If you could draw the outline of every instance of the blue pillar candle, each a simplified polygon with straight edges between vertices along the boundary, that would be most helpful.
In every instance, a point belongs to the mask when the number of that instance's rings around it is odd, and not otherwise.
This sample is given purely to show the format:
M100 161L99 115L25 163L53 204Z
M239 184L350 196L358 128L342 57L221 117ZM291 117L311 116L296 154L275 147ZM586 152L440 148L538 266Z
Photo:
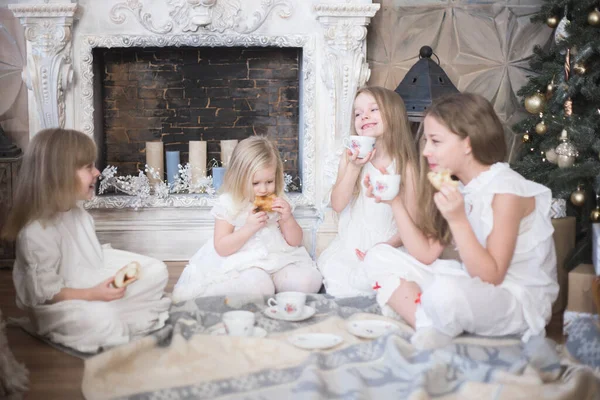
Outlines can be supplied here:
M166 164L167 178L169 186L173 185L176 179L176 176L179 175L180 153L179 151L166 151Z
M219 189L223 183L224 175L225 177L226 168L224 167L213 167L212 170L213 186L215 190L219 190Z

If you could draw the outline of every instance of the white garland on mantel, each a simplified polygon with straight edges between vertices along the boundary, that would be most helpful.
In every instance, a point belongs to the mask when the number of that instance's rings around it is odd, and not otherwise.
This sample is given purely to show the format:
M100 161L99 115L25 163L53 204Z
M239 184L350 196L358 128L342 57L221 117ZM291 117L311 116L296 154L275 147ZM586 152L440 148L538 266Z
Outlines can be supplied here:
M86 209L117 208L132 208L136 210L140 208L165 207L201 207L214 205L217 194L213 184L212 176L202 177L196 182L192 182L192 171L189 163L183 166L178 164L178 173L173 184L169 184L161 179L159 174L151 167L145 165L144 171L139 171L138 175L117 176L117 167L109 165L103 171L100 176L99 195L84 203ZM290 174L284 174L284 192L300 190L301 183L295 184L299 178L294 179ZM107 191L113 189L120 195L105 195ZM298 195L291 194L292 203L296 202ZM149 173L156 181L153 185L147 175Z

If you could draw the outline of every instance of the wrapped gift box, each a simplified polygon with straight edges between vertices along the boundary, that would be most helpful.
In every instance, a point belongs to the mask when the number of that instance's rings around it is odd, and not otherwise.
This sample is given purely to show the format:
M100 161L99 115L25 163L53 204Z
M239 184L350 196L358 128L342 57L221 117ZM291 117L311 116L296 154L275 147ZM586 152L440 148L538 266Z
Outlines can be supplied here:
M593 264L581 264L568 274L568 304L567 309L568 311L593 314L597 312L594 301L592 286L592 282L596 275Z

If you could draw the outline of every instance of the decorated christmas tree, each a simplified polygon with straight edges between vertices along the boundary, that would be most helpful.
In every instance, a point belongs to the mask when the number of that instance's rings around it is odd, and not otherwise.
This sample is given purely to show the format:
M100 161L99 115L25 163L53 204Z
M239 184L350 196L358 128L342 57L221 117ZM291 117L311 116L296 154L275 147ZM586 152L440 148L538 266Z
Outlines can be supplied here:
M532 21L546 24L555 30L551 43L545 48L537 47L530 63L532 70L537 73L518 92L524 99L524 106L531 115L514 126L513 130L520 134L523 144L519 158L512 164L513 168L527 178L547 186L553 191L553 197L567 200L569 214L578 216L578 248L566 267L574 267L576 263L589 260L589 222L600 222L600 210L596 201L596 193L600 192L596 179L600 171L600 0L546 0Z

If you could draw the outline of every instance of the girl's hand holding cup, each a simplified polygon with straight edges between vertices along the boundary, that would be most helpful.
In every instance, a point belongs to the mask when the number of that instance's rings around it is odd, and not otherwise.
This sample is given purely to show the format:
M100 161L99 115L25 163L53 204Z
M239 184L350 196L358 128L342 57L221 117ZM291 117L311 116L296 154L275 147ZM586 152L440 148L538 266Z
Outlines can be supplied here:
M373 178L368 174L366 174L363 183L366 189L366 196L375 199L376 203L382 202L387 204L391 204L398 194L400 188L401 176L396 174L392 175L388 174L386 170L382 168L380 170L383 175Z

